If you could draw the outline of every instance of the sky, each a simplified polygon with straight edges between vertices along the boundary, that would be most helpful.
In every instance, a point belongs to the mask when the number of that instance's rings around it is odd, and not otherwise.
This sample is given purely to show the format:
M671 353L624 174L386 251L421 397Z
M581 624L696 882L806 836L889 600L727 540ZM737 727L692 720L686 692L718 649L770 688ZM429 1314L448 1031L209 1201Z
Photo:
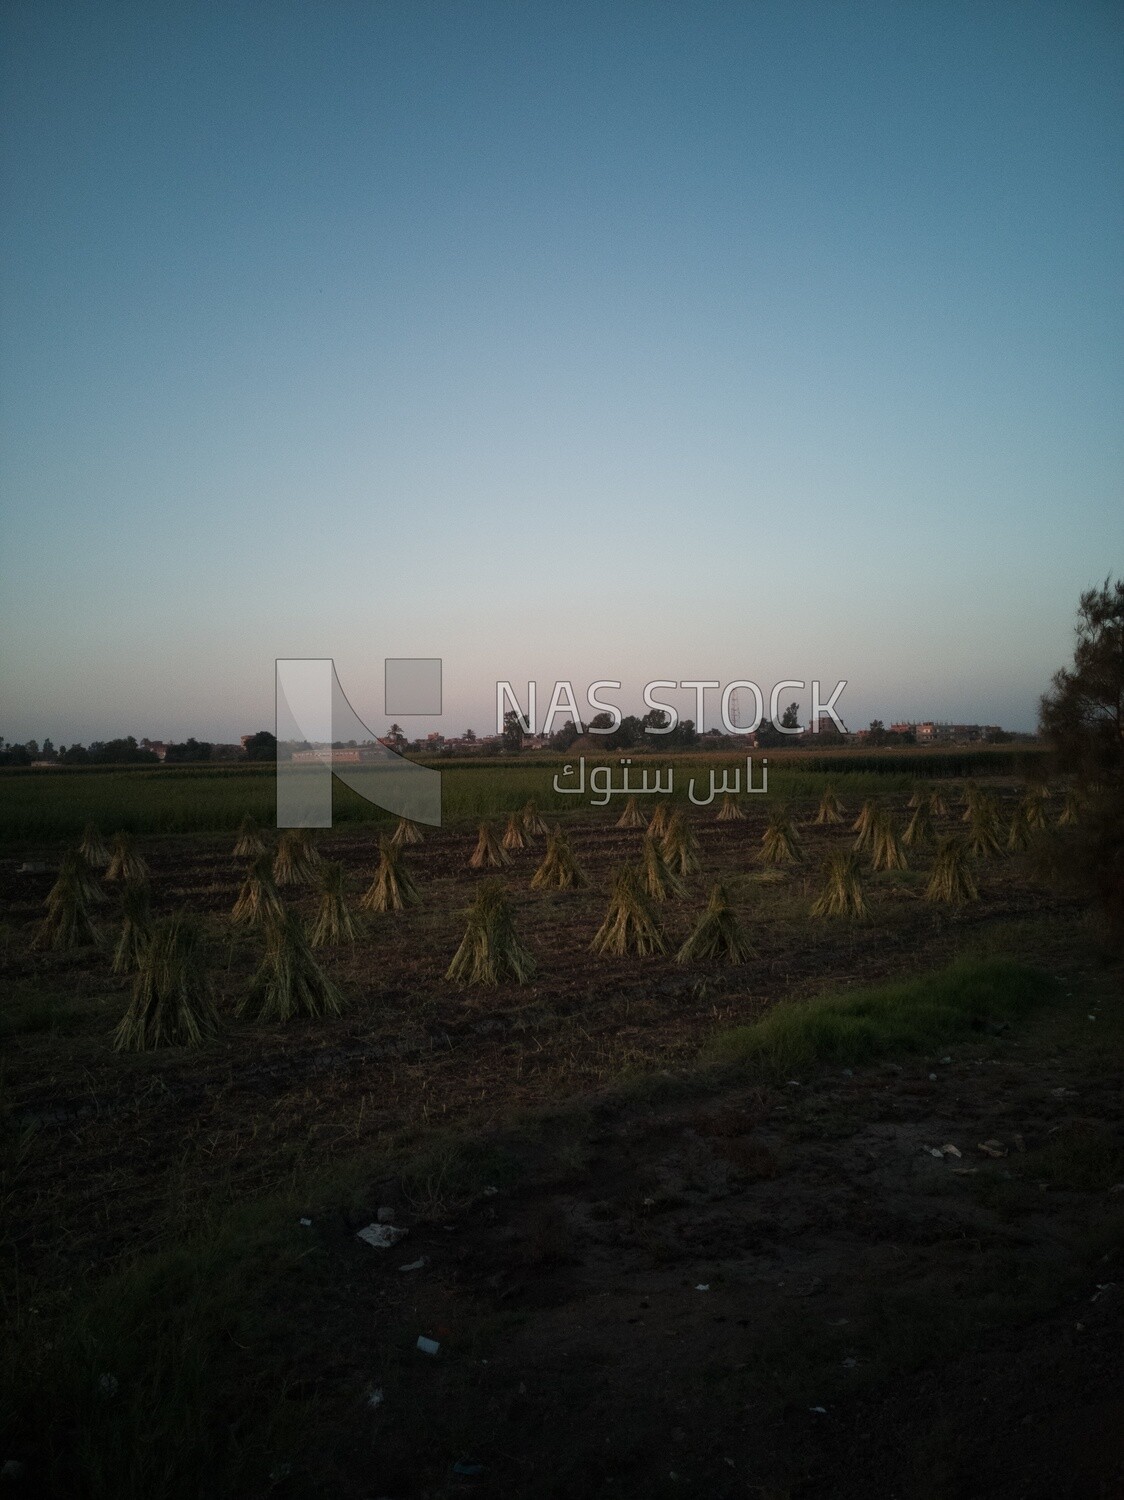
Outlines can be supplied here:
M493 728L497 680L575 683L620 679L625 712L651 679L848 681L838 705L848 725L929 717L1030 729L1052 672L1071 658L1078 595L1124 567L1124 10L1112 3L625 0L593 4L489 0L290 3L9 3L0 20L0 736L66 743L124 735L228 741L273 723L275 657L329 657L362 720L382 733L384 657L441 657L445 713L402 722L408 733Z

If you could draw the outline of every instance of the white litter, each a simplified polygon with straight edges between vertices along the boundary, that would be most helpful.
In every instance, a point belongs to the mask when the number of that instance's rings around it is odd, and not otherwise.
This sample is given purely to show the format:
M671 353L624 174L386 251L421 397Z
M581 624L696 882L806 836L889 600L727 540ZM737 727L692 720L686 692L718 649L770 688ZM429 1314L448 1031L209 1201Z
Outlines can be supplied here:
M710 1290L709 1284L703 1284L701 1283L696 1285L696 1291L704 1293Z
M383 1388L375 1388L369 1397L367 1403L369 1408L377 1408L383 1403L384 1397L384 1392Z
M392 1247L405 1237L408 1232L405 1228L397 1228L391 1225L374 1223L357 1232L357 1237L374 1248L387 1249Z
M419 1270L425 1267L428 1263L428 1257L423 1256L415 1261L400 1266L399 1271L403 1273L407 1273Z
M313 1221L309 1218L302 1218L298 1221L302 1227L311 1227Z
M416 1347L419 1351L431 1356L436 1356L439 1351L440 1345L438 1341L432 1340L423 1336L419 1336Z
M826 1409L821 1406L814 1406L809 1408L809 1412L816 1414L827 1414Z

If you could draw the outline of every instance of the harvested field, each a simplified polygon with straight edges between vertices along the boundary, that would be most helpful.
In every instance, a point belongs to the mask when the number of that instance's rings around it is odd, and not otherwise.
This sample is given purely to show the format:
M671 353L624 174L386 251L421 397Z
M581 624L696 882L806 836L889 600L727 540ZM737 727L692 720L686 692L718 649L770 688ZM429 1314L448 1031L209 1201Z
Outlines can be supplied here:
M456 1455L486 1454L478 1492L523 1495L670 1493L688 1474L698 1493L862 1494L862 1477L892 1459L903 1477L897 1494L958 1493L907 1479L916 1456L889 1428L902 1351L887 1354L876 1318L862 1339L825 1331L849 1326L884 1283L901 1295L905 1320L915 1291L940 1305L922 1318L906 1363L917 1400L969 1379L955 1362L974 1347L960 1314L926 1356L924 1328L954 1312L936 1295L952 1245L973 1244L969 1294L991 1307L1002 1265L1022 1278L1023 1230L1010 1229L1003 1167L974 1155L978 1135L1050 1150L1049 1130L1090 1119L1109 1158L1120 1124L1103 1061L1093 1088L1081 1080L1091 1062L1083 1036L1048 1088L1033 1072L1014 1028L959 1046L954 1073L930 1060L853 1068L845 1081L762 1077L747 1091L724 1072L698 1072L716 1038L781 1002L935 970L965 955L1009 954L1100 998L1117 982L1093 957L1095 932L1080 900L1042 883L1034 849L976 864L981 899L958 909L923 900L934 848L908 851L908 867L863 878L869 919L809 919L830 851L851 848L849 816L839 825L814 823L818 797L791 807L804 860L776 870L758 861L767 799L747 799L745 822L695 816L701 866L683 897L660 905L667 957L599 958L590 953L614 869L639 857L644 831L616 828L612 810L570 820L567 830L589 887L539 893L529 888L544 845L514 851L502 874L517 931L537 964L532 982L463 990L443 980L464 930L465 911L490 871L470 869L475 832L467 827L430 832L403 855L422 896L422 906L357 917L358 942L316 951L347 1003L341 1017L271 1026L236 1018L235 1008L258 967L264 939L229 920L247 862L230 855L231 837L144 838L155 917L184 909L202 920L222 1022L220 1039L202 1048L117 1054L111 1040L131 982L110 972L110 949L36 953L29 947L52 873L20 873L16 858L0 867L4 909L4 1256L20 1287L23 1341L37 1323L64 1327L91 1290L123 1276L128 1283L205 1229L224 1243L229 1219L315 1204L309 1247L325 1281L292 1290L289 1227L278 1254L276 1296L293 1312L279 1350L277 1308L257 1312L248 1336L271 1344L256 1377L273 1412L282 1386L308 1446L288 1464L289 1493L443 1495ZM1037 1319L1056 1302L1039 1283L1089 1279L1092 1250L1064 1251L1065 1234L1107 1249L1109 1198L1076 1199L1081 1223L1065 1231L1053 1199L1010 1210L1025 1227L1026 1273L1039 1291L1013 1299L1016 1345L1050 1338ZM721 879L755 955L747 963L677 965L674 956ZM388 1195L398 1217L410 1219L409 1256L428 1265L412 1280L375 1271L355 1236ZM323 857L341 862L353 910L378 865L378 829L345 827L317 838ZM212 1494L272 1494L275 1463L219 1445ZM89 1482L83 1493L189 1493L197 1457L179 1459L163 1490L144 1467ZM23 1441L45 1471L73 1477L74 1450L51 1426ZM917 1177L921 1145L958 1143L972 1176ZM418 1365L409 1340L451 1329L456 1367ZM358 1416L364 1382L395 1383L397 1415ZM869 1442L872 1467L829 1482L833 1454ZM806 1327L805 1310L781 1285L819 1279L826 1297ZM320 898L317 886L284 888L286 902L310 919ZM578 1449L565 1439L564 1408L589 1406ZM269 1420L248 1425L274 1454L289 1449ZM852 1357L866 1372L849 1383L821 1372ZM195 1419L210 1431L216 1415L208 1394L196 1397ZM327 1402L327 1425L316 1436L300 1426ZM907 788L881 799L904 822ZM598 1432L624 1434L601 1463ZM747 1357L735 1356L748 1328L763 1330ZM1087 1369L1074 1359L1075 1415ZM371 1442L384 1466L366 1488ZM938 833L956 827L959 807L935 820ZM997 786L1006 816L1019 791ZM830 1421L812 1420L807 1406L825 1405Z

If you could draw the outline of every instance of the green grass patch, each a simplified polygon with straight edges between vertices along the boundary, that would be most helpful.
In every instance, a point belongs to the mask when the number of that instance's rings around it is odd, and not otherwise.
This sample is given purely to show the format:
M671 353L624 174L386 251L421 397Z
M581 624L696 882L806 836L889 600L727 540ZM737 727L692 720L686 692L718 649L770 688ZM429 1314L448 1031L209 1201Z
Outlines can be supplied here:
M234 830L248 813L263 827L276 823L275 768L267 764L139 767L64 767L48 770L0 769L0 844L75 839L89 821L105 830L160 835ZM765 810L775 801L818 800L829 777L848 812L867 796L907 792L917 779L1019 774L1037 752L983 750L811 753L787 752L753 753L755 785L759 782L762 759L769 759L768 795L746 798L747 807ZM555 818L590 814L589 794L580 798L554 790L553 781L568 758L546 754L472 760L418 760L442 771L443 817L446 825L497 817L535 799L541 813ZM731 751L672 754L633 753L635 762L674 768L675 802L686 803L691 778L706 788L713 768L741 766L744 758ZM389 816L337 781L332 783L334 823L391 822ZM586 758L588 770L603 764L619 774L619 754ZM615 821L620 808L611 803L602 813Z
M183 1244L146 1256L44 1320L36 1307L17 1301L0 1363L0 1398L10 1430L4 1441L27 1456L35 1493L98 1500L265 1494L299 1449L315 1416L312 1403L295 1398L270 1306L298 1289L312 1272L300 1264L317 1253L290 1213L279 1219L276 1203L232 1215Z
M705 1062L720 1064L749 1063L772 1075L787 1077L818 1062L854 1065L896 1052L929 1052L979 1030L985 1022L1016 1019L1057 992L1056 982L1044 974L1006 959L960 961L934 974L878 986L826 994L805 1001L780 1003L757 1023L720 1032L708 1043L703 1055Z

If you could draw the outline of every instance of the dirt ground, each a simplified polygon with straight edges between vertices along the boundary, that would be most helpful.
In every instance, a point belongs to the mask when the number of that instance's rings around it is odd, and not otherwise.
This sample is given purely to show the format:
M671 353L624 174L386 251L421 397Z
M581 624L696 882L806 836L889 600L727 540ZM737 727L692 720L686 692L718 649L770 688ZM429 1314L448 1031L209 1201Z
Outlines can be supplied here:
M604 911L613 869L639 852L641 834L616 830L606 818L574 824L572 840L591 882L586 889L543 895L527 888L544 846L519 852L505 878L515 902L517 926L539 963L533 984L490 991L449 986L442 976L463 932L464 912L486 872L468 869L473 830L442 830L408 855L425 903L420 909L365 919L365 937L353 948L322 952L322 961L349 1001L340 1020L278 1028L235 1020L231 1011L260 958L260 942L227 920L245 868L230 855L230 838L141 841L152 871L155 912L189 909L207 922L215 989L229 1029L216 1047L130 1055L112 1050L112 1031L128 1002L130 979L111 975L106 951L35 955L28 948L52 875L19 873L19 856L0 863L0 899L5 917L0 977L13 1012L27 1006L34 1020L5 1037L4 1099L10 1123L28 1133L21 1168L16 1248L26 1271L54 1279L103 1270L117 1255L181 1230L199 1204L219 1196L239 1199L379 1141L402 1126L493 1124L511 1111L606 1086L630 1075L689 1063L713 1030L753 1019L778 999L935 965L1010 928L1045 934L1073 919L1078 903L1044 891L1024 858L995 861L982 878L980 902L955 914L919 900L931 853L914 860L915 868L868 881L872 920L860 926L806 920L825 851L851 841L849 823L825 830L802 823L805 863L789 873L763 872L754 862L765 820L763 812L740 824L698 819L703 866L685 901L668 903L663 914L674 952L701 912L711 880L721 877L758 952L754 961L733 968L591 957L587 947ZM377 839L370 831L351 830L321 839L324 855L345 862L353 899L367 886L377 861ZM100 910L107 938L114 936L114 899ZM314 894L286 891L287 898L310 913Z
M801 825L808 859L795 873L765 878L753 860L765 818L744 823L699 822L704 872L665 916L676 946L687 934L713 878L724 878L759 956L730 970L590 957L613 867L638 852L640 837L591 820L572 829L591 887L544 897L527 889L543 841L507 871L519 928L540 965L534 984L490 992L456 990L442 980L480 874L466 868L472 833L444 830L409 855L426 903L420 910L371 920L363 943L325 959L351 1004L339 1021L274 1029L234 1021L229 1012L257 962L257 943L225 921L242 874L225 838L147 841L158 912L184 907L206 916L220 1006L230 1021L222 1042L196 1053L115 1054L110 1039L129 992L102 955L31 955L27 943L51 878L0 864L5 919L0 974L12 1013L3 1068L5 1124L20 1144L5 1168L3 1256L46 1299L188 1231L202 1211L244 1202L434 1127L488 1141L494 1181L465 1180L453 1156L307 1213L308 1277L278 1286L280 1335L271 1356L296 1405L312 1401L320 1416L297 1452L279 1463L253 1492L411 1500L464 1493L497 1496L1105 1497L1124 1495L1121 1224L1120 973L1098 959L1081 903L1044 887L1026 856L987 865L979 903L954 915L919 900L930 855L906 873L870 879L871 922L855 927L806 920L823 853L853 835ZM967 950L1014 952L1065 981L1066 1002L1021 1026L928 1057L754 1085L696 1073L698 1047L718 1029L756 1018L778 999L932 968ZM324 838L324 854L344 860L356 896L374 873L376 840L362 829ZM374 1250L355 1236L383 1207L409 1234L394 1250ZM539 1132L510 1126L521 1111L568 1109ZM415 1348L419 1335L441 1344L432 1358Z
M331 1447L313 1457L333 1494L407 1496L458 1494L470 1482L487 1496L652 1495L760 1496L1107 1497L1124 1493L1123 1189L1102 1174L1122 1171L1119 1056L1097 1052L1075 1028L1120 999L1104 976L1075 975L1067 1013L930 1058L650 1104L594 1107L587 1134L538 1143L517 1186L421 1209L391 1181L351 1217L309 1227L337 1277L314 1347L295 1341L292 1368L319 1372L325 1395L349 1393ZM410 1236L389 1252L369 1249L353 1232L380 1196ZM435 1358L412 1347L417 1334L441 1343ZM372 1411L360 1394L378 1388L383 1401ZM336 1358L324 1369L324 1325Z

